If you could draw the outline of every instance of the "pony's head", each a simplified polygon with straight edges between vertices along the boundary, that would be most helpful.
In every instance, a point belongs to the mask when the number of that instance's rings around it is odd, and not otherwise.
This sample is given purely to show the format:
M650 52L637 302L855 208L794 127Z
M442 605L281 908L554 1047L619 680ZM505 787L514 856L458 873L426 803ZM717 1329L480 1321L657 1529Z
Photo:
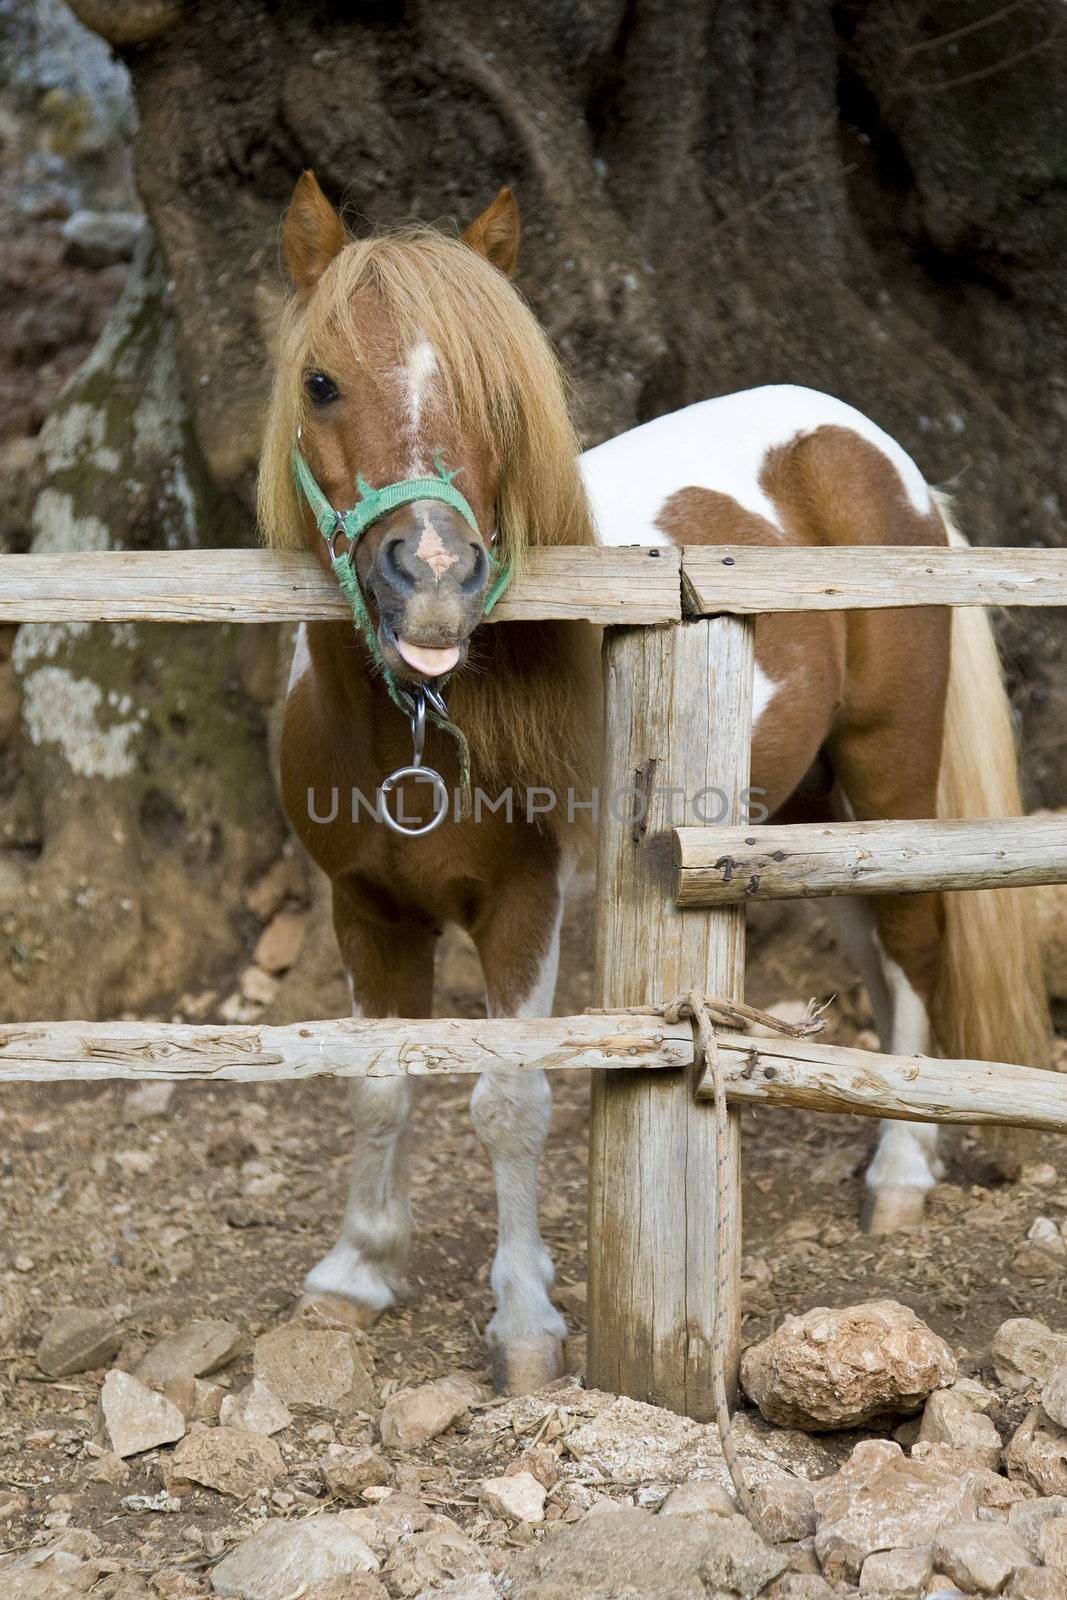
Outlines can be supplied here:
M368 525L352 556L383 660L395 677L417 684L452 670L465 658L470 635L482 617L492 576L505 564L516 570L529 544L589 542L591 536L576 467L576 447L557 362L534 317L508 280L517 256L519 226L516 202L506 188L460 238L422 227L354 240L308 171L298 181L283 227L283 254L295 288L284 315L260 472L259 513L267 541L276 548L326 547L310 508L293 484L292 456L295 443L330 507L347 512L369 491L414 479L452 479L463 499L432 496L406 500Z

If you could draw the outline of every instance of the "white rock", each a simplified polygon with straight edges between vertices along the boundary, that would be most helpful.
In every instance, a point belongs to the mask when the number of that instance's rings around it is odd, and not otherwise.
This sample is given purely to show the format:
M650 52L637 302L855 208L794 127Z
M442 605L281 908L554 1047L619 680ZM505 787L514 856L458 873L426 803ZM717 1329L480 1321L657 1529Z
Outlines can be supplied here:
M388 1448L411 1449L440 1434L467 1414L471 1401L470 1392L450 1379L443 1379L412 1388L400 1390L388 1399L383 1409L380 1425L382 1442Z
M932 1552L935 1566L946 1574L966 1592L984 1595L999 1593L1017 1569L1029 1565L1031 1560L1027 1547L1011 1528L996 1523L986 1522L964 1522L942 1528L934 1539Z
M218 1418L223 1425L248 1432L269 1436L282 1430L292 1422L292 1416L285 1404L260 1380L254 1378L246 1387L235 1394L226 1395L221 1402Z
M1022 1392L1033 1385L1044 1382L1056 1365L1067 1360L1067 1336L1052 1332L1045 1324L1031 1318L1012 1318L1002 1324L994 1337L991 1348L994 1368L999 1382L1014 1392Z
M737 1507L728 1491L716 1482L705 1479L692 1479L673 1488L660 1507L660 1515L730 1516L736 1514Z
M100 1402L102 1431L106 1442L117 1457L124 1458L182 1439L186 1428L185 1420L179 1408L131 1375L113 1368L105 1377Z
M226 1600L290 1600L304 1593L316 1582L353 1573L378 1572L380 1560L361 1536L347 1525L343 1514L319 1514L294 1522L272 1518L230 1553L212 1572L212 1591Z
M242 1345L241 1330L233 1323L219 1319L198 1319L157 1340L137 1366L136 1375L142 1382L160 1389L173 1379L181 1377L201 1377L216 1370L231 1360L240 1352Z
M484 1480L479 1487L479 1503L491 1516L500 1517L512 1522L543 1523L546 1492L544 1485L529 1472L520 1471L512 1474Z

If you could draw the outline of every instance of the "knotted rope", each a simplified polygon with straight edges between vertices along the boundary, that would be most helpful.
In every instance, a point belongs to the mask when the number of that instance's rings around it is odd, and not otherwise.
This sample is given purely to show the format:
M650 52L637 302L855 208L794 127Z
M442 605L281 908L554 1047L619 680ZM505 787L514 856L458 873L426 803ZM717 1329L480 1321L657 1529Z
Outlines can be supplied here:
M786 1037L803 1038L820 1032L824 1026L823 1013L830 1001L819 1007L810 999L804 1017L795 1024L738 1000L707 996L693 989L659 1006L639 1006L609 1009L591 1008L597 1015L659 1015L672 1025L688 1017L695 1023L703 1059L711 1075L716 1132L715 1293L714 1298L712 1384L715 1413L723 1456L740 1508L758 1532L763 1533L762 1522L744 1478L733 1434L726 1385L726 1353L727 1331L725 1311L729 1289L729 1255L731 1240L727 1220L730 1197L730 1178L728 1158L728 1113L717 1038L717 1028L743 1028L757 1024Z

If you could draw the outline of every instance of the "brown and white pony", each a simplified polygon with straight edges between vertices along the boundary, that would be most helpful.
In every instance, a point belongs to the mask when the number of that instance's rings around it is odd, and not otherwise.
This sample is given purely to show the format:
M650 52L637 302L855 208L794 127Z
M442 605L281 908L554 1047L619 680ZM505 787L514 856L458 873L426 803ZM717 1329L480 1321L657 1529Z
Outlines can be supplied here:
M460 239L422 228L354 240L308 172L300 179L284 223L284 254L295 288L284 318L260 476L261 527L274 548L322 548L323 541L294 487L289 457L299 428L303 454L333 508L353 505L357 473L375 487L428 473L439 454L476 512L477 535L453 507L431 499L401 506L368 528L354 550L359 579L377 627L380 656L400 684L420 685L449 672L449 713L469 738L475 782L488 796L514 792L516 808L447 821L429 836L404 840L346 802L352 790L372 798L386 775L410 760L410 735L355 629L342 621L302 626L294 655L281 747L283 795L294 829L331 880L335 925L357 1016L431 1015L434 944L446 922L468 929L481 955L490 1015L545 1016L553 1005L563 888L588 842L564 806L528 819L521 798L529 788L588 794L598 779L600 686L595 631L581 623L505 623L479 628L492 550L519 569L530 546L591 543L938 544L957 538L945 510L901 448L855 409L804 388L774 387L703 402L578 455L560 372L543 332L509 281L518 246L518 211L506 189ZM982 611L908 610L766 616L758 622L752 779L781 818L917 818L1013 814L1019 807L1012 729L992 636ZM982 892L826 902L869 990L883 1049L1043 1063L1048 1042L1039 964L1021 896ZM494 1165L500 1234L491 1278L497 1306L487 1336L500 1384L521 1389L557 1374L564 1323L549 1297L554 1271L538 1227L537 1176L551 1108L543 1073L485 1074L472 1097L473 1121ZM400 1077L351 1084L357 1147L340 1240L307 1277L308 1289L351 1297L373 1317L401 1293L410 1231L404 1148L410 1084ZM868 1226L881 1231L915 1219L940 1171L935 1127L886 1123L869 1174ZM426 756L452 786L460 779L453 739L431 728ZM429 814L428 800L415 790L403 796L407 814ZM335 788L344 798L332 820L321 799Z

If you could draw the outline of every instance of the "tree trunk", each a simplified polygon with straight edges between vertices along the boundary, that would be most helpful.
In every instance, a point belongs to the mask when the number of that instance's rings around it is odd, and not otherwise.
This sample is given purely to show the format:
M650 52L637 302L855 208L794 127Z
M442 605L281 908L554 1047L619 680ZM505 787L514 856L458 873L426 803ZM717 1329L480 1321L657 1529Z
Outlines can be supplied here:
M7 852L0 880L9 974L18 982L4 982L4 1011L8 1018L89 1016L149 1007L161 997L210 982L215 966L232 961L247 882L279 846L281 827L266 755L262 704L273 697L273 636L270 629L69 624L23 626L14 646L22 699L22 773L7 810ZM162 269L150 240L132 264L124 293L97 347L64 392L41 433L45 480L34 510L34 549L37 553L124 548L178 549L248 540L249 514L211 483L190 427L175 359L174 331Z
M958 492L963 526L981 543L1059 543L1067 483L1062 447L1067 349L1067 33L1057 1L949 0L903 7L896 1L729 0L679 6L675 0L592 0L580 8L554 0L504 7L491 0L319 7L239 3L196 7L129 57L141 110L138 180L175 285L179 357L206 461L219 484L250 495L265 377L264 340L278 279L278 220L299 169L310 164L357 228L411 217L468 219L504 181L517 185L526 223L520 281L574 372L581 425L590 443L668 409L735 388L785 380L827 389L867 411L913 452L929 478ZM1033 799L1061 797L1067 762L1059 736L1067 706L1060 617L1026 615L1006 627Z

